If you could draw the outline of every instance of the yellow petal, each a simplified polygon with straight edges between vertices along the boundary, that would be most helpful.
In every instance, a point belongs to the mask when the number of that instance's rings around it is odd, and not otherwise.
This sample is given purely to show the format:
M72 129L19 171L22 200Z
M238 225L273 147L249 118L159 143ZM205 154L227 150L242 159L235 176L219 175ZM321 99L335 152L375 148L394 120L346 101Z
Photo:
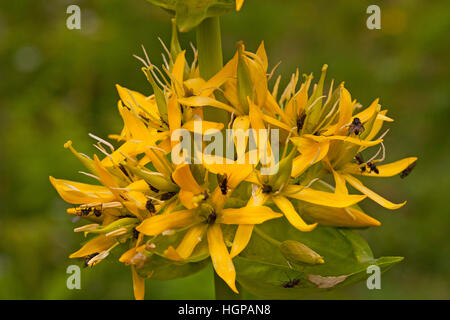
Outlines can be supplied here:
M249 242L253 231L254 225L252 224L240 224L237 229L236 232L233 242L230 254L231 258L233 258L236 256L245 249Z
M94 238L85 244L82 248L75 252L70 255L69 258L81 258L95 253L99 253L108 249L116 243L116 241L114 237L106 237L106 236L102 234Z
M202 154L203 162L203 166L209 171L215 174L226 175L227 177L227 188L234 189L242 181L247 178L253 170L255 164L250 164L251 154L247 153L245 157L242 161L244 163L239 163L239 161L234 161L217 156Z
M282 216L282 215L273 211L269 207L261 206L246 206L244 207L235 209L231 208L224 209L217 217L217 223L230 224L259 224L271 219L277 218Z
M112 192L108 188L104 186L93 185L76 182L67 180L57 179L50 176L50 181L56 190L63 200L69 203L74 204L82 204L98 202L99 203L104 203L114 201L116 198Z
M379 221L369 216L363 212L355 208L350 207L346 208L336 208L324 206L312 205L302 206L302 212L306 216L311 218L322 225L341 227L360 228L364 227L379 226L382 224Z
M181 189L178 194L178 198L183 206L189 209L195 208L196 206L193 201L193 199L195 195L193 192L183 189Z
M212 224L207 231L208 246L213 266L216 272L227 284L235 293L238 293L235 283L236 276L236 272L231 258L229 254L228 250L224 242L223 236L221 228L219 224Z
M306 188L302 186L296 185L288 185L283 193L286 196L296 199L315 204L328 206L335 207L347 207L357 203L363 200L367 196L361 195L352 195L341 193L340 194L321 191L310 188Z
M345 89L343 85L341 85L340 90L339 114L339 119L336 127L337 131L342 130L343 125L344 126L351 121L353 109L353 105L354 105L351 99L351 96L347 89Z
M241 8L245 0L236 0L236 11L240 11Z
M264 121L265 121L273 126L286 130L288 132L289 132L293 129L284 123L274 118L267 115L263 115L263 117Z
M160 215L152 216L144 220L136 229L141 232L147 235L158 235L165 231L187 226L191 225L197 221L196 216L192 211L188 210L182 210L169 213L165 213Z
M194 194L198 194L203 192L203 190L198 184L192 174L189 164L181 164L176 167L176 168L172 175L172 177L176 184L179 186L183 189L191 192Z
M114 178L104 167L98 158L97 155L94 155L94 165L99 177L101 182L110 189L113 194L118 198L120 198L120 192L116 191L118 190L116 189L120 187Z
M348 136L317 136L309 134L305 134L304 136L305 138L309 138L318 142L328 141L333 140L339 140L366 147L370 147L378 144L384 141L382 139L371 141L365 140L361 140L361 139Z
M212 98L203 96L193 96L191 97L178 99L179 103L187 106L196 107L200 107L209 106L214 107L225 110L231 113L235 112L236 113L237 113L235 109L232 107L224 103L218 101Z
M159 114L156 103L151 99L138 92L131 90L116 84L116 88L119 94L120 98L123 102L126 105L130 108L137 108L142 109L148 113L155 118L159 118Z
M131 266L133 283L133 287L134 295L136 300L144 300L145 290L145 279L139 276L135 269L135 266Z
M379 204L384 207L388 209L394 210L399 208L406 204L406 200L405 202L399 204L395 204L385 199L366 187L357 179L350 175L345 174L344 177L352 186L369 197L371 199Z
M272 198L278 208L282 211L286 218L290 223L294 227L301 231L307 232L312 230L316 227L317 223L309 225L305 223L296 211L291 202L286 198L282 196L278 196Z
M405 158L401 160L396 161L392 163L383 165L376 166L379 172L378 174L372 171L370 172L366 171L362 172L359 165L352 163L347 164L342 168L342 172L343 171L350 174L354 174L366 176L377 177L390 177L396 175L400 173L413 163L417 161L417 157L408 157L410 158Z
M224 125L221 123L206 121L191 120L183 124L182 128L194 133L204 134L207 130L208 132L206 133L211 134L213 130L214 131L218 131L222 130Z
M328 154L330 143L329 141L317 142L307 139L299 137L291 138L291 139L297 147L301 154L294 159L291 174L292 177L296 177L303 173L307 168L320 161Z
M171 135L173 131L179 129L181 126L181 122L182 116L180 107L177 101L177 97L176 95L172 95L169 100L167 105L168 113L168 119L170 130Z
M189 258L197 245L203 238L203 236L207 228L207 224L199 224L190 228L189 230L185 235L181 242L178 246L176 250L179 256L183 259Z
M173 78L175 83L175 88L177 88L177 95L181 95L182 91L183 81L183 77L185 65L185 49L178 54L178 55L173 66L172 73Z
M225 83L232 79L236 71L238 58L237 52L232 59L226 63L226 64L222 69L206 82L204 82L202 86L197 89L199 90L194 90L195 95L199 95L203 96L208 97L216 90L221 87Z

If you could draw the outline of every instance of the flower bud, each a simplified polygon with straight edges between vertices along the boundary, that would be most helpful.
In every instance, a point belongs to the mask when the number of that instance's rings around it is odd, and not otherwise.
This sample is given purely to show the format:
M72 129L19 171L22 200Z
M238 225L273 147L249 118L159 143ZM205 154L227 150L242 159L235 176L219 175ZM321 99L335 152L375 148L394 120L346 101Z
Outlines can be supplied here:
M122 163L125 167L135 175L144 180L154 188L155 188L159 191L171 192L175 192L179 190L179 187L163 175L156 174L153 172L148 171L137 168L138 167L131 166L125 163Z
M297 264L308 264L312 265L319 264L323 264L324 262L323 258L317 253L305 245L297 241L289 240L285 240L287 241L282 242L280 246L280 250L284 257L290 262Z
M241 105L243 113L248 115L249 110L248 97L253 101L254 95L253 85L249 68L247 64L245 55L244 50L244 46L241 41L238 45L238 54L237 77L237 90L239 101Z

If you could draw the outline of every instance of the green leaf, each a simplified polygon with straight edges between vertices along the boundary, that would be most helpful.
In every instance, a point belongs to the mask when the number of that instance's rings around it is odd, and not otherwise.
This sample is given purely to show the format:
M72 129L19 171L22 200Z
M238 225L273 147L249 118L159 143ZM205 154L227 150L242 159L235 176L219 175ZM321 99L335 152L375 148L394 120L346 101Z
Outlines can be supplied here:
M212 17L220 16L235 9L235 0L146 0L151 3L174 13L178 27L181 32L186 32L192 29L202 22L204 19Z
M364 280L369 276L366 271L368 266L377 264L383 272L402 260L402 257L384 257L375 259L370 248L364 239L351 230L326 227L319 227L310 232L301 232L292 227L282 219L276 219L257 226L260 230L278 241L283 241L287 239L298 241L306 245L322 256L326 260L324 264L302 266L289 264L280 252L279 247L264 240L255 233L247 248L239 256L234 259L234 263L237 270L237 280L246 290L260 297L272 299L299 299L311 294L345 286ZM286 282L296 280L295 286L285 288Z
M196 273L200 271L210 263L210 259L206 259L199 262L181 263L172 261L161 257L157 255L152 255L149 259L145 266L136 271L143 277L148 277L151 273L151 279L160 280L170 280L185 277Z

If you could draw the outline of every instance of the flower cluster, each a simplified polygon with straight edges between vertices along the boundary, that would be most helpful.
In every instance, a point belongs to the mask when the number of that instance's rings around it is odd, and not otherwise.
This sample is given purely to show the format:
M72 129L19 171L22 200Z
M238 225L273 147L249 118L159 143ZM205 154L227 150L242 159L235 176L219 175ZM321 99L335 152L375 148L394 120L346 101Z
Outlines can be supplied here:
M272 219L283 219L301 232L311 232L318 224L354 228L381 225L378 221L364 213L356 204L367 197L388 209L396 209L404 205L390 202L365 186L356 176L387 177L399 174L404 178L411 170L418 158L412 157L388 164L382 164L385 157L383 123L392 121L377 99L366 108L354 101L343 83L334 87L332 81L325 93L326 64L318 81L314 84L312 74L301 76L297 70L284 89L280 90L280 76L270 91L268 83L274 73L268 71L268 60L263 43L254 53L246 50L244 44L240 43L234 56L209 80L200 76L195 47L191 65L186 60L186 51L180 49L175 29L162 69L153 65L145 54L142 70L154 92L150 97L118 85L118 109L124 123L122 131L109 137L120 145L116 148L105 140L91 134L102 157L89 157L76 151L69 140L65 145L89 171L87 175L99 182L93 185L49 177L50 181L63 199L74 206L66 211L90 223L74 229L93 237L69 257L84 259L86 266L92 266L106 258L113 249L121 253L119 261L131 267L135 298L142 299L144 295L144 278L152 275L152 261L158 258L178 265L210 259L217 274L236 292L236 271L232 260L243 251L251 239L254 226ZM179 129L187 130L192 136L209 132L224 132L225 127L241 132L253 131L242 140L232 140L236 158L224 158L219 149L213 154L204 153L202 148L185 153L185 162L175 164L170 155L178 143L172 136ZM224 109L228 115L223 121L204 120L204 108ZM300 252L306 252L311 264L327 263L319 254L302 245ZM274 131L278 132L280 151L270 145L264 132L269 135ZM276 162L277 172L263 173L269 162L262 161L262 153L269 155L269 161ZM351 194L347 188L348 184L361 194ZM250 145L251 139L268 143ZM376 149L373 155L369 155L371 147ZM254 155L256 163L247 160ZM200 162L190 161L195 156ZM293 252L288 246L284 251Z

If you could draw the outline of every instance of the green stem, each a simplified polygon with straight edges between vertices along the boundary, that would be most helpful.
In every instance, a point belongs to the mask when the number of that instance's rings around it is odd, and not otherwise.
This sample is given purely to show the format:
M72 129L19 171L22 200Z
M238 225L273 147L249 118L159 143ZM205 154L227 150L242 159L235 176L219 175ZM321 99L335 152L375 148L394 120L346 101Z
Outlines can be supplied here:
M216 300L241 300L242 298L242 291L238 283L235 284L237 288L240 293L238 294L234 293L222 279L214 272L214 274L215 296Z
M223 68L223 64L222 45L221 40L220 21L219 17L206 18L197 28L196 32L199 66L200 76L206 80L208 80ZM205 120L223 123L226 126L228 122L228 116L227 111L211 107L204 107L204 116Z

